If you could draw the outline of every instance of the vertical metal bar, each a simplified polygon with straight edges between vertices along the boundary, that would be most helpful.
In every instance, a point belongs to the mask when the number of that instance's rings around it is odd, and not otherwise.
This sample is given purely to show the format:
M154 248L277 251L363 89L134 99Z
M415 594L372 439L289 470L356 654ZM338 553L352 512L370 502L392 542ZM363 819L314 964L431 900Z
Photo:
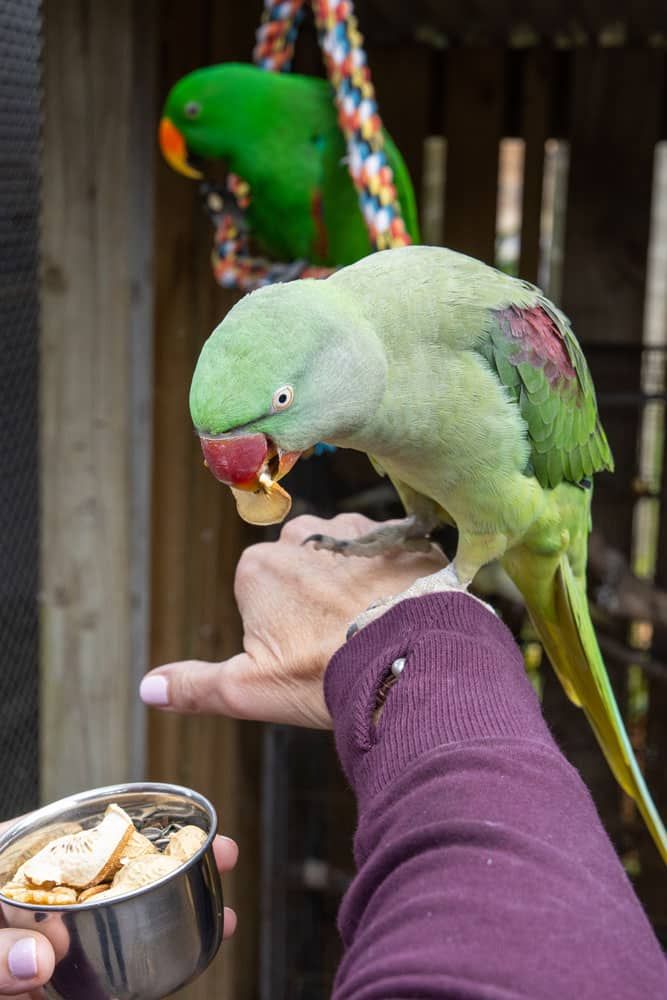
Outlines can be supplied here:
M39 299L38 260L40 101L40 6L38 0L5 0L0 6L0 343L0 628L0 818L7 819L38 805L38 645L39 623L38 598L39 555L38 354Z
M129 306L130 343L130 398L132 446L130 459L131 549L130 576L130 669L132 680L130 687L130 752L128 768L132 780L144 778L146 770L146 713L137 695L139 682L149 666L151 495L153 344L153 247L155 146L154 125L157 117L156 44L155 26L157 13L156 0L147 0L133 7L134 37L141 40L133 49L133 92L130 145L134 152L129 165L130 180L129 207L132 231L128 251L132 284Z

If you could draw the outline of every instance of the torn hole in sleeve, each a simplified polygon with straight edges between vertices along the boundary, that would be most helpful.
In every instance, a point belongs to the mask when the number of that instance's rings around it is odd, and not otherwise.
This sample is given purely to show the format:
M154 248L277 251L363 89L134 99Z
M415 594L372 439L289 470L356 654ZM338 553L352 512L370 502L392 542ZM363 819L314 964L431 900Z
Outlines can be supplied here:
M390 667L381 678L376 694L372 717L373 724L376 730L386 703L386 699L390 690L399 680L403 671L406 662L404 657L399 657L393 661Z

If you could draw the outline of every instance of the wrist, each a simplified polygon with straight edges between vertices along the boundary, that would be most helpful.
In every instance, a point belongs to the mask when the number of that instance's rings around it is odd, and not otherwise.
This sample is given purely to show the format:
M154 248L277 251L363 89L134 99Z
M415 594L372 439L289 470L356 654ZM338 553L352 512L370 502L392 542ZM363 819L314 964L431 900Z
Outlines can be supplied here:
M325 698L333 720L338 751L346 775L359 796L371 796L404 771L413 760L436 747L502 737L534 739L554 746L525 673L523 659L509 631L492 612L471 596L457 592L436 594L402 602L359 632L334 655L325 673Z

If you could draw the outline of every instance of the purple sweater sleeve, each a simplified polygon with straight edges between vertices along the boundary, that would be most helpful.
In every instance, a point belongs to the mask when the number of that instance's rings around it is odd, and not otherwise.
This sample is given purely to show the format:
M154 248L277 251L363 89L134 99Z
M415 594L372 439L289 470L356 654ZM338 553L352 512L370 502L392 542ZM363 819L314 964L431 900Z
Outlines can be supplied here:
M466 595L446 594L405 601L359 633L335 654L325 676L325 694L334 722L337 750L359 805L354 849L358 872L341 905L339 925L345 949L333 992L333 1000L386 1000L428 998L467 1000L645 1000L667 997L667 964L639 903L603 829L587 789L553 742L525 673L520 654L504 624ZM407 659L401 678L390 688L377 728L372 720L378 689L396 658Z

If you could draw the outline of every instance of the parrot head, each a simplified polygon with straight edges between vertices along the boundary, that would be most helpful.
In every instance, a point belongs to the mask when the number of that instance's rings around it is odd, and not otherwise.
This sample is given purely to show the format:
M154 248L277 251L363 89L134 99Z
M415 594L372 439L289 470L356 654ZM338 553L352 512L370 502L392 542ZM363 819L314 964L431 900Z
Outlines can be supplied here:
M373 416L384 394L386 375L384 352L368 324L345 307L328 281L304 280L262 288L239 301L207 340L198 359L190 391L190 413L200 439L206 465L216 478L231 487L241 516L252 524L268 524L281 522L290 510L291 500L279 483L302 454L321 441L341 444L350 442Z
M271 77L275 80L277 74L270 74L252 65L226 63L197 70L180 79L172 88L166 99L159 127L159 144L164 158L173 169L190 178L201 179L203 175L196 162L200 159L226 158L240 145L251 143L261 131L268 111L265 95Z

